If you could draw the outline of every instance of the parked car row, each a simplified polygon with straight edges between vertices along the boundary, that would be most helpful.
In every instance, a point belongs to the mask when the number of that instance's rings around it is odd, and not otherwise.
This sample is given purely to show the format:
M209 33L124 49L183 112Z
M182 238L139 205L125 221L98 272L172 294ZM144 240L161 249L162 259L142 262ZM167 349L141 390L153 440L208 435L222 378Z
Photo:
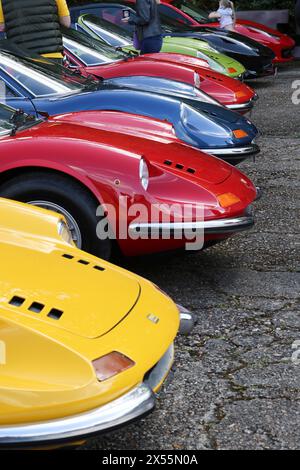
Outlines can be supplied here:
M197 251L210 247L252 227L255 223L254 206L262 191L236 167L240 162L259 153L258 131L248 116L259 96L244 80L274 74L274 63L291 60L292 39L261 26L239 21L234 33L219 30L200 10L183 1L163 1L160 6L165 36L162 53L141 56L134 47L131 26L121 21L124 8L135 14L135 0L123 0L119 3L103 2L81 5L71 10L73 29L63 29L65 60L64 66L28 52L4 39L0 43L0 250L1 254L0 307L0 446L6 447L78 445L90 437L126 424L149 413L155 407L155 395L168 375L174 361L174 343L177 333L190 334L194 324L194 315L173 301L156 285L109 263L119 257L138 256L187 249Z

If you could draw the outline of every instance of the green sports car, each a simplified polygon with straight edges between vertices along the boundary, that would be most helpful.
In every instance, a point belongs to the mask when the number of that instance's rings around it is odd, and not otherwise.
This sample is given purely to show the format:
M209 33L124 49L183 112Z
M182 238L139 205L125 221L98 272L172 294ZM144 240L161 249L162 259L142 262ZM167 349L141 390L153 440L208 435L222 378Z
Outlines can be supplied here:
M178 37L164 36L163 45L161 52L174 53L178 53L200 58L205 59L209 64L210 68L233 78L242 78L246 70L242 64L235 60L217 51L206 42L186 37ZM77 22L73 24L75 28L84 32L95 38L100 39L105 43L128 52L139 53L134 47L133 41L130 35L117 25L109 22L97 16L89 14L84 14L78 17Z

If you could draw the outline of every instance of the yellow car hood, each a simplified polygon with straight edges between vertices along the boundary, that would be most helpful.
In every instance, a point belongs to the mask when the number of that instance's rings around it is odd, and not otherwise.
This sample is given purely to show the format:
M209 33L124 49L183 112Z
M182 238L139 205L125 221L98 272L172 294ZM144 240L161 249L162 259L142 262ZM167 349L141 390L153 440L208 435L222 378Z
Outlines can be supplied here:
M31 248L13 244L8 241L3 242L4 234L0 232L1 277L0 282L0 306L16 309L20 315L30 316L41 322L57 326L77 335L91 338L95 338L103 335L109 331L127 315L138 299L140 290L139 283L131 277L122 275L115 270L102 268L101 263L94 264L82 259L71 259L64 257L64 253L55 249L50 253L48 243L44 251L41 242L38 250L34 250L34 258Z
M4 226L0 224L0 254L1 258L0 273L0 307L17 311L20 316L29 316L39 322L66 330L70 333L89 338L95 338L106 334L126 316L137 302L140 292L140 286L137 278L130 274L126 275L112 265L108 270L106 265L101 266L101 261L95 263L90 257L85 258L84 253L76 251L73 257L69 253L70 246L66 246L66 253L57 243L57 237L52 239L48 236L38 238L34 236L33 221L29 226L30 233L25 233L23 224L22 231L16 230L15 216L11 228L8 221ZM54 224L52 218L57 216L50 214L49 226ZM22 221L20 212L18 222L21 227ZM46 230L48 224L43 224Z

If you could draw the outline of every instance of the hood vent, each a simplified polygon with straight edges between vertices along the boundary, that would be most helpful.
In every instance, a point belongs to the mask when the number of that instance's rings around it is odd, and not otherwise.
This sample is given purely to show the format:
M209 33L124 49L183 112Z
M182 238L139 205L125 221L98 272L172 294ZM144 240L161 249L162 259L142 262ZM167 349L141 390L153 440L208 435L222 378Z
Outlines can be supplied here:
M24 310L39 314L46 308L46 306L39 302L35 301L30 304L30 305L27 309L25 308ZM64 312L61 310L54 308L50 308L52 309L48 312L46 316L55 320L59 320L63 314ZM22 307L26 301L26 299L21 297L15 296L9 301L9 305L11 305L18 308Z
M62 311L58 309L52 308L54 309L51 309L47 316L50 318L57 320L59 320L63 314L63 311Z
M62 257L69 260L73 260L79 264L84 265L82 266L87 266L91 265L92 268L99 271L106 271L104 270L106 269L99 265L92 265L92 263L91 262L80 258L81 259L76 259L75 256L68 254L63 254Z
M170 160L165 160L163 164L169 167L172 167L179 170L186 172L190 174L195 174L196 172L196 170L192 168L188 167L185 167L184 165L177 163L175 163Z
M209 74L204 75L207 76L205 77L215 81L221 82L225 81L219 77L214 76Z
M25 299L17 296L14 296L9 302L10 305L17 307L21 307L25 301Z
M33 302L29 308L27 309L35 313L41 313L45 306L42 304L37 302Z

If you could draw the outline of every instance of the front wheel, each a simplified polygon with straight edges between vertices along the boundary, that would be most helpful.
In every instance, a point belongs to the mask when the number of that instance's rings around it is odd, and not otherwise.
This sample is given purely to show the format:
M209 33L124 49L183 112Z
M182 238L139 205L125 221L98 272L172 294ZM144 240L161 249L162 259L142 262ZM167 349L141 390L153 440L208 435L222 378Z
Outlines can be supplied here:
M1 185L0 190L1 197L15 200L51 210L58 213L62 214L65 218L72 235L73 240L77 247L104 259L108 260L111 256L112 247L110 239L104 240L98 239L96 230L99 219L96 215L96 211L99 205L92 195L78 183L62 175L55 174L51 174L44 172L34 172L24 175L18 176Z

